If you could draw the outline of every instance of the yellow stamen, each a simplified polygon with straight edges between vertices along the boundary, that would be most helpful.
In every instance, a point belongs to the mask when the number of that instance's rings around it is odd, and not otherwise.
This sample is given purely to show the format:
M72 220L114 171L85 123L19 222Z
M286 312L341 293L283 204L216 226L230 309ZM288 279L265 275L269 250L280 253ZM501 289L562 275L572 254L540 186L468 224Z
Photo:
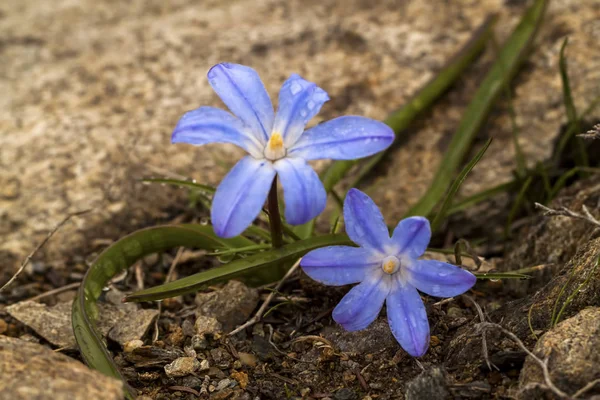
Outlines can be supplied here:
M275 131L271 136L266 146L264 151L264 155L268 160L275 161L280 159L286 156L286 150L284 146L284 142L281 134Z
M389 274L393 273L396 266L396 264L394 261L390 260L389 260L385 262L384 263L382 267L385 272Z
M283 140L283 139L280 133L274 132L276 133L273 133L269 140L268 145L269 149L272 151L277 151L282 149L284 145Z

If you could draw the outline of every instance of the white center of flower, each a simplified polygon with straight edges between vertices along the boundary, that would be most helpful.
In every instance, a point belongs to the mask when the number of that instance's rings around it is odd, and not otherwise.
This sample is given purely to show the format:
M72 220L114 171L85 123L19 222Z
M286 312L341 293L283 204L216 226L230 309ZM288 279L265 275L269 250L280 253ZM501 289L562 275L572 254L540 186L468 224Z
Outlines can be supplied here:
M264 150L264 155L268 160L275 161L282 158L286 156L286 148L285 150L283 139L280 133L274 132L271 136Z
M397 257L393 256L387 256L382 262L381 266L384 272L389 273L387 274L392 274L396 272L400 269L401 264L399 259Z

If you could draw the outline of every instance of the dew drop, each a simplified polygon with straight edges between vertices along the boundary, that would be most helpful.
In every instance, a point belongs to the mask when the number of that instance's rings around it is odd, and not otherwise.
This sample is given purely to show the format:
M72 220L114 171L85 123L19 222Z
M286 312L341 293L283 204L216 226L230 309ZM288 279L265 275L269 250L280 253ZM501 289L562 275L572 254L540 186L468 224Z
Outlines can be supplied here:
M313 109L315 108L316 104L316 103L311 100L309 101L308 101L307 105L308 109L312 110Z
M293 82L290 88L290 90L292 95L297 95L302 90L302 86L298 83L297 82Z

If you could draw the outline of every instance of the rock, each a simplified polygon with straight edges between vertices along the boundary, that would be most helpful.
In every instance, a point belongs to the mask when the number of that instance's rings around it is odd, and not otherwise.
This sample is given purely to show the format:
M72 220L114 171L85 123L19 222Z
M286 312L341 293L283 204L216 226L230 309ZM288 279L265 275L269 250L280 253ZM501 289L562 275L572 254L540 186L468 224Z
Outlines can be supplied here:
M600 267L596 267L600 250L600 240L595 233L595 227L579 226L577 221L562 221L563 227L559 230L554 219L562 220L566 217L543 217L535 221L533 226L524 228L520 236L514 240L521 244L514 249L517 255L510 253L506 256L517 266L518 254L526 254L528 248L534 256L528 257L525 265L538 265L550 261L548 257L552 249L565 245L565 254L572 255L563 263L559 263L566 255L554 256L558 263L545 285L533 294L521 299L509 302L489 313L492 322L498 322L530 346L534 345L535 339L531 333L531 329L541 334L549 328L557 298L562 308L568 295L577 291L580 286L585 285L565 308L561 318L569 318L585 308L592 306L600 307ZM474 320L459 329L447 348L445 359L447 364L455 366L461 373L463 377L469 376L484 363L481 351L481 337L478 327L478 320ZM563 191L553 205L561 204L575 211L581 211L582 204L587 204L593 211L600 197L600 180L593 178L579 183L573 187ZM496 353L520 351L515 345L497 330L487 333L487 346L490 357L494 358ZM575 246L577 250L572 250L570 246Z
M198 369L199 373L200 372L208 371L210 368L210 364L208 360L204 359L205 360L201 360L200 365Z
M196 358L188 357L180 357L164 367L165 373L170 377L180 377L192 374L195 371L200 367L200 362Z
M4 399L21 400L122 400L124 395L121 382L90 369L81 363L59 353L54 352L43 346L0 335L0 397Z
M33 329L35 332L54 345L63 348L72 349L76 348L76 342L72 331L71 314L72 303L60 303L51 307L41 303L26 301L11 305L5 310L14 318ZM96 326L100 332L123 346L129 341L139 339L143 336L158 314L158 310L140 309L134 304L125 304L119 307L109 303L99 303L100 316Z
M581 311L575 316L561 322L541 337L534 348L533 353L542 360L548 358L548 366L550 377L555 385L566 393L572 395L587 384L600 377L600 307L590 307ZM541 384L545 383L541 368L531 357L527 357L519 378L519 388L525 389L533 383ZM593 395L600 395L600 386L597 386L586 393L586 397ZM529 398L526 389L519 396L523 399Z
M406 400L433 400L431 399L441 400L450 398L450 393L447 386L445 372L439 367L434 367L434 368L424 371L416 377L411 380L406 384L405 397Z
M163 348L155 346L143 346L133 350L131 353L125 353L125 359L129 362L135 365L136 368L142 368L156 366L161 366L171 362L180 357L185 357L185 354L180 348L170 347Z
M159 314L158 310L152 309L141 309L136 307L136 309L131 312L123 312L123 308L117 307L121 311L119 314L119 319L108 333L108 337L112 340L122 345L130 341L139 339L143 337L151 326Z
M357 399L357 395L356 394L352 389L347 388L343 388L339 390L334 394L334 399L337 400L353 400Z
M126 342L125 345L124 343L123 349L125 353L130 353L136 349L142 347L145 343L141 340L137 339Z
M210 355L214 362L214 365L221 369L225 369L229 367L233 359L231 355L225 350L221 348L210 349Z
M8 324L2 319L0 319L0 335L5 333L8 329Z
M217 385L216 388L217 391L221 391L227 388L231 385L232 381L232 380L231 380L227 378L220 380Z
M207 334L213 335L213 336L222 332L222 324L215 318L211 316L199 315L196 320L194 325L195 331L197 335L203 336Z
M197 312L198 317L202 316L215 318L221 323L224 330L229 331L242 323L246 322L258 304L258 291L253 288L249 288L241 282L235 281L229 281L223 288L209 293L197 293L195 301L198 307Z
M323 336L330 341L343 352L348 353L363 354L376 353L385 349L397 349L399 346L392 334L386 319L381 317L376 320L367 328L363 330L352 332L345 331L342 327L336 324L323 329Z

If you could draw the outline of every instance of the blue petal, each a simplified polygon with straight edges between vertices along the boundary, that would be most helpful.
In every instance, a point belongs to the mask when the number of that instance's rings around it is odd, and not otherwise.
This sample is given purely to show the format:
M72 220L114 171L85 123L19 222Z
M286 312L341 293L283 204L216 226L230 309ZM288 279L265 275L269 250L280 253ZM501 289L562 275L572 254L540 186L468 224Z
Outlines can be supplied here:
M379 209L369 196L357 189L353 188L349 190L345 200L343 212L346 232L352 241L360 246L375 249L382 253L387 253L387 248L391 243L387 226Z
M184 114L179 121L172 135L171 143L186 143L196 145L203 145L209 143L232 143L242 148L248 152L259 157L262 153L260 144L252 135L248 133L241 121L232 115L225 111L214 107L201 107Z
M394 131L384 123L363 117L355 116L343 116L318 125L306 131L289 151L289 154L303 158L307 160L322 159L350 160L369 156L384 150L391 145L394 139Z
M428 348L430 331L425 307L417 291L413 286L396 281L387 299L387 312L389 325L394 336L404 350L414 357L419 357L425 354Z
M444 262L433 260L418 260L406 266L409 272L408 276L409 282L419 290L429 295L439 297L451 297L459 295L470 289L476 282L476 277L468 271L453 265Z
M211 212L212 221L216 234L221 237L227 238L239 235L255 220L264 204L276 173L270 162L263 160L256 160L248 155L236 164L219 185L214 196Z
M279 176L280 181L284 191L285 209L285 218L287 222L293 225L298 225L306 223L317 216L324 210L326 203L326 192L318 176L312 168L303 159L295 158L284 158L277 161L274 166Z
M361 283L353 288L346 294L332 312L333 319L347 331L355 331L363 329L369 326L377 317L390 290L390 277L380 269L371 274L367 274L366 279Z
M284 140L285 147L290 148L299 138L309 120L313 118L319 111L321 107L329 98L326 92L315 84L305 80L295 73L283 84L279 94L279 103L274 124L273 131L281 134Z
M340 286L360 282L365 279L365 274L374 269L379 267L381 263L381 257L374 255L372 251L362 248L346 246L330 246L311 251L302 258L301 265L305 273L311 278L323 284L333 286Z
M209 70L208 75L209 82L213 89L234 114L252 129L253 133L265 143L268 139L272 127L274 116L273 106L266 90L256 71L249 67L237 64L227 63L222 63L214 66Z
M398 248L400 254L404 254L414 259L423 255L431 239L431 230L429 221L425 218L416 216L407 218L400 221L393 232L392 241Z

